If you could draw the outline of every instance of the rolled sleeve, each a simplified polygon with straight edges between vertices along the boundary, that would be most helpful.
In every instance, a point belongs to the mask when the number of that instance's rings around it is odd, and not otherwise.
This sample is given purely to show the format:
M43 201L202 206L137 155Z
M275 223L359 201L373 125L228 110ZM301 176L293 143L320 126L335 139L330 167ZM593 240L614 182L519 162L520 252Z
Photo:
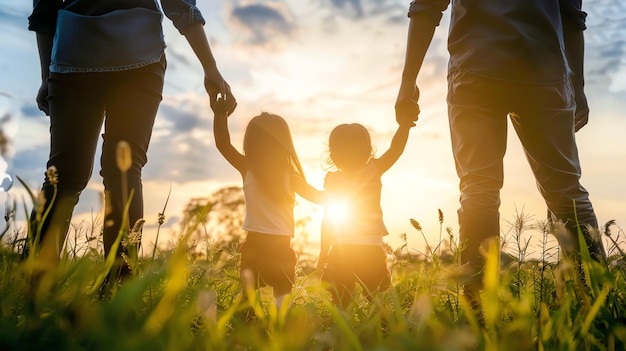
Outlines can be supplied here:
M570 25L579 30L583 32L586 28L586 21L587 13L584 11L582 11L582 0L560 0L559 3L560 3L561 15L564 25Z
M444 12L447 8L449 6L450 0L413 0L410 4L408 13L408 17L412 18L415 17L422 17L432 21L435 25L439 25Z
M162 0L162 5L165 15L169 18L180 33L183 33L186 28L194 24L199 23L203 25L206 23L200 11L196 6L196 0Z
M63 4L63 0L33 0L33 10L31 14L28 18L28 29L40 33L54 33L56 26L58 10L62 8Z

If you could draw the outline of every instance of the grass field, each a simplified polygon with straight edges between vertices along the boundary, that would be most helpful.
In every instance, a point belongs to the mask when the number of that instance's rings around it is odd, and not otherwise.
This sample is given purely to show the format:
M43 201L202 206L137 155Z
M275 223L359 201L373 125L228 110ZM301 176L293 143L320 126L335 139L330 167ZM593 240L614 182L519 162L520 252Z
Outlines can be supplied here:
M206 241L200 250L190 248L193 235L211 207L206 206L181 227L178 241L166 250L157 250L142 257L126 257L133 268L132 278L103 295L99 288L113 261L103 258L97 226L73 226L59 264L32 255L20 260L24 233L13 224L15 207L5 217L7 227L3 234L0 257L0 350L623 350L626 343L626 268L622 250L624 232L616 223L607 223L602 231L609 255L608 267L592 261L586 251L582 252L582 268L558 257L558 247L550 246L551 226L546 223L531 223L523 214L512 220L512 231L486 253L486 264L482 308L473 311L461 297L462 283L466 277L458 262L460 248L452 229L444 228L443 215L440 211L441 240L418 254L405 246L389 250L389 264L392 275L392 288L380 294L371 302L358 295L348 309L342 310L330 304L330 294L321 284L312 260L302 255L289 307L276 308L269 290L249 292L242 298L238 269L237 240ZM412 221L418 236L426 237L417 221ZM126 239L129 233L120 233Z

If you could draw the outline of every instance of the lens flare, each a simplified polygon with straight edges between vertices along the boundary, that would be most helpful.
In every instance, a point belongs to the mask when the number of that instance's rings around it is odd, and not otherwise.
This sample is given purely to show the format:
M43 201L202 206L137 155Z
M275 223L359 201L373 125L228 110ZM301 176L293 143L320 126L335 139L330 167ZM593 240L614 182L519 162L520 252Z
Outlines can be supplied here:
M344 222L348 219L350 210L346 202L335 200L330 202L326 205L325 212L328 217L332 223L336 225Z

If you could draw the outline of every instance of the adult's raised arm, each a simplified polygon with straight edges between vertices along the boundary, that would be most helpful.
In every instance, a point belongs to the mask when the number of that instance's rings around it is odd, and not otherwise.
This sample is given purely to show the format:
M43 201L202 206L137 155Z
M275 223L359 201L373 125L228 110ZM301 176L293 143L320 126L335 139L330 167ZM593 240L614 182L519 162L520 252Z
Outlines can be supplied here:
M63 4L63 0L33 0L33 10L31 14L28 18L28 29L32 31L36 32L36 37L40 64L41 78L41 84L36 99L39 109L49 116L49 111L47 99L48 91L47 79L49 76L49 68L51 60L51 55L57 18L57 13Z
M224 99L227 105L227 115L230 115L235 110L237 103L229 85L222 76L219 71L203 27L199 22L184 29L182 33L186 38L197 57L201 63L204 71L204 82L205 88L212 102L216 101L219 95Z
M47 115L49 115L49 107L47 99L48 95L48 88L47 79L49 76L49 68L51 61L51 55L53 43L53 34L47 33L37 33L36 36L39 55L41 75L41 83L37 94L36 101L39 109Z
M447 8L449 1L421 1L417 0L412 2L409 11L410 20L407 38L407 45L400 89L395 103L396 119L400 125L404 123L417 121L420 110L418 104L419 94L419 90L416 84L416 80L433 37L435 29L438 25L442 16L442 12Z

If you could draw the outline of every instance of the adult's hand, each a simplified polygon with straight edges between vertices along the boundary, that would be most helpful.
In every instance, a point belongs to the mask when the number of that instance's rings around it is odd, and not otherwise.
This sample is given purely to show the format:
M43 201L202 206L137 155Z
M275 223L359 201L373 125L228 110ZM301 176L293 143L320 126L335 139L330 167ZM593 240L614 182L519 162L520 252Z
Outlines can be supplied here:
M589 112L588 108L583 110L578 110L576 111L575 120L575 132L577 132L588 123Z
M47 115L49 116L49 106L47 98L48 96L48 85L46 81L44 80L41 84L37 94L36 101L39 109Z
M396 120L400 125L407 124L414 124L418 119L420 111L418 102L419 96L419 90L415 84L406 84L402 83L395 104Z
M225 107L228 116L233 113L237 105L236 100L232 93L229 85L223 78L219 73L220 72L216 71L205 73L204 85L208 95L209 95L211 106L213 106L219 98L224 100Z
M224 99L220 96L215 101L211 100L210 106L216 118L220 117L227 118L230 109L229 102Z
M575 99L576 103L575 118L574 123L575 121L575 132L579 131L583 127L588 123L589 113L589 108L585 93L583 89L582 84L575 84Z

